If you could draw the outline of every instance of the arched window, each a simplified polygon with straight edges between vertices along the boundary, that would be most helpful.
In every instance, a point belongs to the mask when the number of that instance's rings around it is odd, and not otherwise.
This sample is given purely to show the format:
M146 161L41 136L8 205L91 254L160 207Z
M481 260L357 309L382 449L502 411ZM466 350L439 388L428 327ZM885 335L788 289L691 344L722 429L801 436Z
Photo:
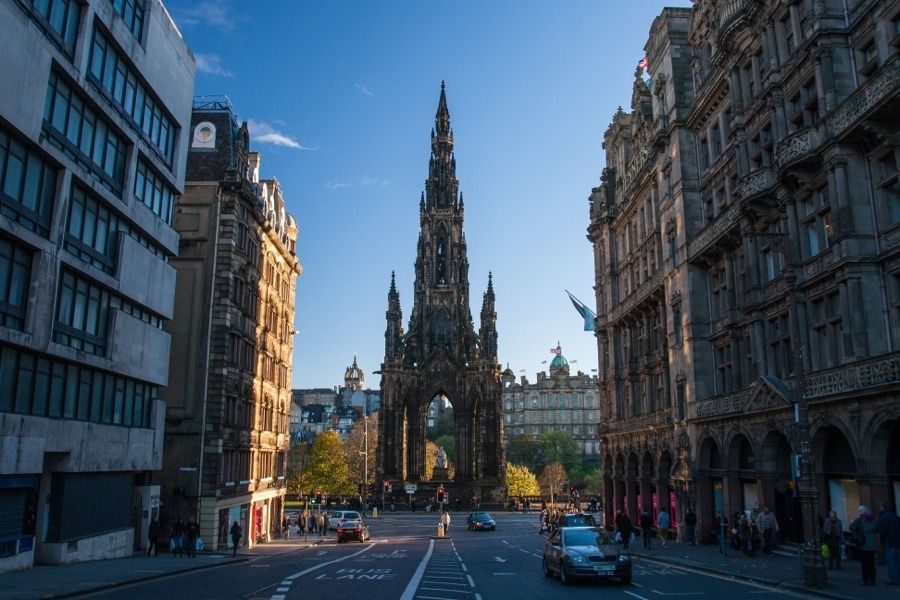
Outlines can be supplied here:
M446 254L447 250L446 245L446 238L442 235L438 241L436 248L436 277L437 283L446 283L447 274L446 265Z

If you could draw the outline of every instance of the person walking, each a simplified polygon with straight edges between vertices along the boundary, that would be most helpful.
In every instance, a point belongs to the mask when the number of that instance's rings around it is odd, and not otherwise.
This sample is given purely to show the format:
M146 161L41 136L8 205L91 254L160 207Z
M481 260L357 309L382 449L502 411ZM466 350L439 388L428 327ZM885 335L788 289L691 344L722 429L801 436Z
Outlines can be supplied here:
M885 560L888 571L888 585L900 585L900 517L891 508L887 502L882 502L881 511L877 524L877 530L885 550Z
M242 537L242 530L238 522L234 521L230 529L230 535L232 540L232 544L233 552L232 557L236 556L237 549L240 541Z
M643 548L648 550L652 550L652 515L649 509L645 509L641 514L639 518L639 524L641 528L641 533Z
M329 519L327 513L322 512L320 523L321 536L327 536L329 527Z
M314 512L310 512L307 517L308 521L308 527L307 527L309 534L318 534L318 520L317 516Z
M154 516L148 528L148 541L147 556L150 556L152 551L154 557L158 556L158 542L160 531L159 516Z
M307 519L305 513L298 514L297 520L298 534L301 538L305 536L305 530Z
M199 534L199 526L196 522L192 516L185 528L185 543L187 547L188 557L196 557L196 553Z
M763 540L763 554L770 554L774 545L773 538L779 531L779 525L774 513L771 512L766 505L763 505L762 510L757 519L757 528L762 532Z
M633 525L626 512L620 512L616 520L617 531L620 535L623 546L626 550L630 549L631 537L633 533Z
M171 531L171 540L170 544L173 555L183 556L183 550L184 524L183 520L178 518Z
M671 518L666 508L662 508L659 513L657 519L657 523L659 530L659 534L661 538L663 548L667 548L668 544L669 532L671 525Z
M440 521L442 525L445 535L447 535L449 528L451 520L449 512L444 511L441 516Z
M685 523L685 534L686 542L695 547L695 544L697 520L697 516L692 507L689 507L685 515L684 521Z
M835 510L831 510L828 516L823 523L822 530L823 539L829 550L828 565L828 569L841 569L841 543L843 532L843 525Z
M291 525L289 516L285 514L283 518L282 525L282 530L284 539L287 540L289 539L290 529L290 525Z
M858 517L851 523L850 530L860 555L861 572L863 585L875 585L876 572L875 565L875 552L877 548L877 520L871 515L867 506L861 505L858 509Z

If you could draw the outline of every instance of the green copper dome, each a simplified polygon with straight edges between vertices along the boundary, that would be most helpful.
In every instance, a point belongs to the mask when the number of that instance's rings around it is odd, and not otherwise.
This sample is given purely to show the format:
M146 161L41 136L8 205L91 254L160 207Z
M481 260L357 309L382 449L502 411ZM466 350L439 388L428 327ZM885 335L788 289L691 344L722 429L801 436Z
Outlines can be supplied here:
M560 354L555 356L555 357L550 364L550 368L560 368L568 365L568 361Z

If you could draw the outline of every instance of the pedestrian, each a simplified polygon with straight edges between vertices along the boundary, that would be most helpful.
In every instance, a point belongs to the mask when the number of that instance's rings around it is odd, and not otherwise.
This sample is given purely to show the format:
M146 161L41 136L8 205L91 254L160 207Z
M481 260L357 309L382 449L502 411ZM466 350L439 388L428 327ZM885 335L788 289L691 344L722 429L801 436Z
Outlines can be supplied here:
M763 542L763 550L764 554L770 554L774 545L773 538L779 531L779 525L775 514L770 511L766 505L763 505L762 510L758 516L757 521L757 528L762 532Z
M641 529L641 535L643 543L643 549L652 550L652 515L649 509L645 509L641 514L639 518L639 522Z
M836 511L831 510L822 527L823 538L829 550L828 568L841 570L841 544L843 533L843 525L841 521L838 517Z
M321 536L327 536L329 527L329 519L327 513L323 512L321 518L320 526L321 532Z
M308 530L310 534L318 534L318 519L316 513L310 512L307 517L308 519Z
M158 542L160 531L159 516L154 516L148 528L148 541L147 556L150 556L152 550L154 557L158 556Z
M289 540L290 526L290 520L289 516L285 514L283 518L282 525L283 536L285 540Z
M685 515L684 521L685 523L685 534L686 540L691 546L695 546L695 541L697 521L697 516L692 507L689 507Z
M853 535L853 540L857 547L860 557L862 580L862 585L875 585L875 552L877 548L877 520L871 515L867 506L861 505L858 509L858 517L851 523L850 530Z
M539 517L540 519L540 525L539 534L543 534L545 530L549 531L549 517L548 512L545 508L540 511Z
M242 536L242 530L240 526L237 521L234 521L230 529L230 533L232 541L233 554L232 557L236 556L237 549Z
M450 512L444 511L441 516L440 521L443 527L444 533L446 535L449 529L450 524L451 520L449 513Z
M669 531L671 524L671 518L666 508L662 508L659 513L657 519L657 523L659 530L659 534L661 538L663 548L667 548L668 543Z
M188 556L191 557L196 557L196 553L199 534L199 526L196 522L192 516L185 528L185 545L187 546Z
M889 581L885 583L889 585L900 585L900 517L891 508L887 502L881 503L881 512L877 524L877 530L885 550L885 560L888 570Z
M183 556L183 547L184 525L183 519L178 518L171 531L170 541L170 545L173 555Z
M302 538L305 534L305 528L307 520L305 514L302 513L298 515L297 519L298 535Z
M754 525L752 517L752 512L748 508L739 519L738 529L741 548L745 555L750 556L755 556L754 533Z
M619 513L616 519L616 524L617 530L623 544L624 549L630 549L631 537L633 534L633 525L626 512L620 512Z

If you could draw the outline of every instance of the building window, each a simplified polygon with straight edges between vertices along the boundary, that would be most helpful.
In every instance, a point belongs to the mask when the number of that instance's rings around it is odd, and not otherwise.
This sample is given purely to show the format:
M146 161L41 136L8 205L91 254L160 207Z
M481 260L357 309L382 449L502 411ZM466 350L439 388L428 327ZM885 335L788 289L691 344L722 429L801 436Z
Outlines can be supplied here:
M732 391L732 373L731 350L730 344L726 344L716 347L715 352L717 375L717 381L720 393L727 393Z
M787 51L789 54L795 51L795 40L793 27L790 16L789 14L779 21L779 23L784 35Z
M789 315L785 313L768 319L768 374L781 378L788 377L792 372L791 338L790 333Z
M843 337L839 298L838 293L834 293L809 303L809 315L811 324L812 350L812 361L814 369L823 369L838 366L843 358Z
M727 302L727 279L724 261L722 261L716 268L709 273L711 301L710 306L713 320L719 319L726 315L728 309Z
M817 190L801 205L804 215L801 225L803 236L807 242L806 247L808 257L814 257L831 246L833 242L833 227L827 187Z
M174 147L177 136L177 128L174 120L163 107L161 103L153 97L149 87L145 85L138 73L124 58L122 53L116 49L112 42L99 28L95 27L89 65L89 80L113 101L137 131L142 133L167 165L171 166L174 154Z
M54 71L50 76L45 104L43 128L50 141L73 159L84 165L96 178L102 184L118 195L121 195L125 174L125 165L128 147L126 139L115 132L105 120L92 108Z
M142 41L143 27L146 13L145 0L111 0L114 9L122 18L127 28L138 41Z
M0 237L0 326L20 330L24 329L33 253L28 249L4 237Z
M892 225L900 221L900 182L898 182L898 171L895 152L892 147L888 152L881 157L877 162L878 175L884 212L888 224Z
M11 131L0 126L0 214L38 234L47 237L49 232L56 189L57 169L49 164L38 154L19 142Z
M135 179L134 193L135 197L148 207L151 211L162 219L166 224L171 224L172 215L176 192L160 177L141 156L138 161Z
M699 168L702 174L708 167L709 165L709 152L708 143L706 137L702 137L699 142Z
M764 281L771 281L780 274L780 258L779 254L771 249L766 249L762 252L764 275Z
M27 414L44 417L64 418L131 427L149 428L153 423L152 405L158 396L158 387L128 378L2 345L0 349L0 378L5 383L0 388L0 411Z
M683 336L681 318L681 314L680 307L674 307L673 310L673 335L675 344L681 344L683 340Z
M40 24L47 35L68 57L73 57L76 43L81 14L81 3L77 0L19 0L20 4L24 4L29 11L32 18Z
M859 54L860 56L860 73L865 77L871 76L878 68L878 52L876 44L873 39L860 48Z

